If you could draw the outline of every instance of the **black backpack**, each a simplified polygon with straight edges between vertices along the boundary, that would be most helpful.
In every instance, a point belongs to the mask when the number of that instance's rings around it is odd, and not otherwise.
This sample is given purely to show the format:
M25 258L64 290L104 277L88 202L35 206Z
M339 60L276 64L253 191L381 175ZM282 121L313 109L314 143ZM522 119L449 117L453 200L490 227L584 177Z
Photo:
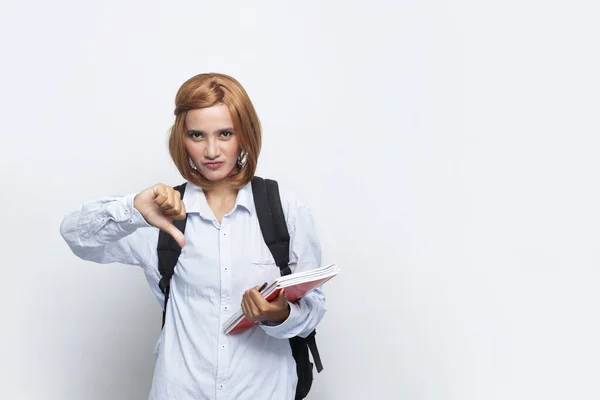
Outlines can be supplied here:
M289 261L289 245L290 239L280 198L278 185L276 181L255 176L251 182L256 210L263 237L279 268L282 276L290 274ZM313 379L313 364L309 358L309 348L318 372L321 372L323 368L315 340L316 330L313 330L310 335L305 338L297 336L289 339L293 356L296 362L298 381L295 400L304 399L310 390ZM162 326L164 327L167 303L169 298L170 280L174 273L174 269L182 249L170 235L160 230L157 250L158 254L159 271L161 275L159 286L165 297L162 320ZM186 220L173 220L174 225L183 233L186 225ZM173 188L180 192L182 199L185 191L186 183Z

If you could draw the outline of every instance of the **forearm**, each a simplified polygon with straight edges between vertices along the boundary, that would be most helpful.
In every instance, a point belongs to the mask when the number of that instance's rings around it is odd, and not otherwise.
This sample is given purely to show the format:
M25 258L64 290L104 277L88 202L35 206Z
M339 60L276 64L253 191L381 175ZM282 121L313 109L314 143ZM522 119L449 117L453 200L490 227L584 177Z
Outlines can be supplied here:
M289 302L289 314L286 319L279 323L267 323L261 324L262 329L269 335L281 339L285 339L297 336L305 337L313 331L321 320L326 312L325 303L325 297L322 289L315 289L307 294L302 298L295 302Z
M135 257L135 248L144 242L135 237L127 238L139 228L149 226L138 211L133 207L133 195L121 197L107 197L85 203L78 209L66 215L60 226L60 234L74 254L83 259L100 263L119 262L130 264L139 264L139 257Z

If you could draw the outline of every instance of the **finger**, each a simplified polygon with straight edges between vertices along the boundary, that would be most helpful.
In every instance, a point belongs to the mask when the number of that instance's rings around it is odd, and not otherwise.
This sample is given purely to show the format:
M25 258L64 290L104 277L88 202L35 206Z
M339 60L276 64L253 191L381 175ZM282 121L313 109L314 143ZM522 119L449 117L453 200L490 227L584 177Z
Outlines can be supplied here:
M242 301L242 310L249 320L254 321L256 316L249 304L248 298L245 294Z
M161 203L160 207L164 215L172 214L176 210L176 214L180 213L178 208L180 199L179 196L179 192L171 188L167 188L165 194L166 192L166 199Z
M259 310L263 310L268 307L268 303L260 293L258 292L257 287L255 287L249 291L249 297L255 305Z
M248 308L250 312L254 317L258 317L261 313L261 309L260 308L256 303L253 298L252 293L257 293L256 288L255 288L248 290L246 293L246 303Z
M182 200L181 205L181 210L179 215L173 218L176 219L182 219L180 220L186 219L187 215L187 211L186 210L185 205Z
M286 289L282 289L279 295L276 300L277 305L281 307L287 306L288 301L287 294L285 290Z
M176 204L173 208L166 210L163 211L163 215L172 218L175 216L176 216L180 215L181 211L179 207Z
M249 318L250 318L250 315L248 313L247 308L244 301L242 301L241 306L242 311L245 316Z
M156 226L160 229L164 231L173 237L178 244L179 246L183 248L185 244L186 243L184 234L176 227L171 222L167 221L164 221L166 222L160 224L160 226Z
M169 209L167 209L163 210L163 214L166 216L172 217L179 216L181 213L183 206L183 205L180 200L178 201L176 200L173 206Z
M258 314L262 316L274 309L273 305L264 298L256 289L249 290L249 298L255 308L258 312Z
M174 195L175 205L172 210L177 212L171 215L175 219L185 219L186 214L185 211L185 206L182 199L181 198L181 193L178 191L174 191Z
M248 310L252 310L255 306L254 302L250 296L250 292L257 289L259 287L257 286L253 286L255 287L249 289L244 292L243 300L246 304L246 306L250 309Z
M287 301L287 294L285 290L286 289L281 289L281 290L276 300L278 301L285 300Z
M166 195L167 197L165 202L161 205L161 209L163 212L168 211L172 209L175 203L174 198L174 192L177 192L176 191L169 187L167 187L166 191Z
M161 184L154 186L154 193L156 197L154 197L154 205L155 203L162 214L165 210L165 205L169 200L169 187L166 185Z
M185 204L183 202L180 198L180 194L178 191L174 191L174 198L175 196L174 206L170 209L163 212L164 215L172 219L177 220L183 220L187 218L187 213L185 208Z
M154 203L160 206L168 199L168 195L166 187L166 185L160 184L153 186L154 198Z

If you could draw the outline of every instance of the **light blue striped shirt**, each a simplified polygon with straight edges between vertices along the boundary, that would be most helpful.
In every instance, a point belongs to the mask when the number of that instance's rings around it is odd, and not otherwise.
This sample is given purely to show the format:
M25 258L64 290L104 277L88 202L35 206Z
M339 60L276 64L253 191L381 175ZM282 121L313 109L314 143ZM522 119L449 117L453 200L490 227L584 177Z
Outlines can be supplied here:
M321 289L315 290L297 302L290 304L291 314L283 323L273 326L260 325L236 335L223 334L223 324L240 306L243 293L250 288L273 280L281 275L263 239L257 218L250 183L239 190L234 208L218 224L201 188L188 183L183 200L188 216L185 234L186 244L183 248L172 279L165 325L156 344L156 362L149 400L193 400L201 399L230 400L293 400L297 381L295 362L287 339L297 335L306 336L314 329L325 313L325 298ZM140 266L161 306L165 300L157 284L160 278L156 248L159 230L149 225L133 206L134 194L121 197L107 197L85 203L77 210L66 215L61 225L61 234L74 253L80 258L100 263L116 262ZM280 187L280 194L290 236L290 267L293 273L321 266L321 251L310 210L290 191Z

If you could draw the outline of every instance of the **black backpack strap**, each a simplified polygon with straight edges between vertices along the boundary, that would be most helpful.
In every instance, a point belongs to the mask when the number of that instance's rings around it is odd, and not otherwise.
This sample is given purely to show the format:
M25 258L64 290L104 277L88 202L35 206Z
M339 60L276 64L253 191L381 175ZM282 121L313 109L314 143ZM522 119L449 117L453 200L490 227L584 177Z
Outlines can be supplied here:
M317 346L315 337L316 335L316 330L313 330L305 339L308 346L312 354L315 364L317 372L320 373L323 369L323 367L319 352Z
M278 185L276 181L261 178L255 176L252 180L252 187L256 211L263 237L279 268L282 276L292 274L289 265L289 247L290 239L284 214L281 203Z
M255 206L263 237L279 268L282 276L292 274L289 265L289 252L290 238L281 202L278 185L276 181L255 176L252 180L252 187ZM298 383L295 400L305 399L309 391L312 383L312 364L309 359L308 349L312 354L317 372L321 372L323 367L315 339L316 329L305 338L297 337L290 338L290 343L293 355L297 365Z
M161 277L159 283L159 287L164 296L164 302L162 322L162 327L164 327L166 315L167 304L170 293L170 283L179 257L181 253L181 248L179 245L171 235L159 229L159 236L157 249L158 257L158 267ZM185 232L187 218L182 220L173 220L173 224L183 233ZM173 188L180 192L180 197L183 199L186 186L186 183Z

